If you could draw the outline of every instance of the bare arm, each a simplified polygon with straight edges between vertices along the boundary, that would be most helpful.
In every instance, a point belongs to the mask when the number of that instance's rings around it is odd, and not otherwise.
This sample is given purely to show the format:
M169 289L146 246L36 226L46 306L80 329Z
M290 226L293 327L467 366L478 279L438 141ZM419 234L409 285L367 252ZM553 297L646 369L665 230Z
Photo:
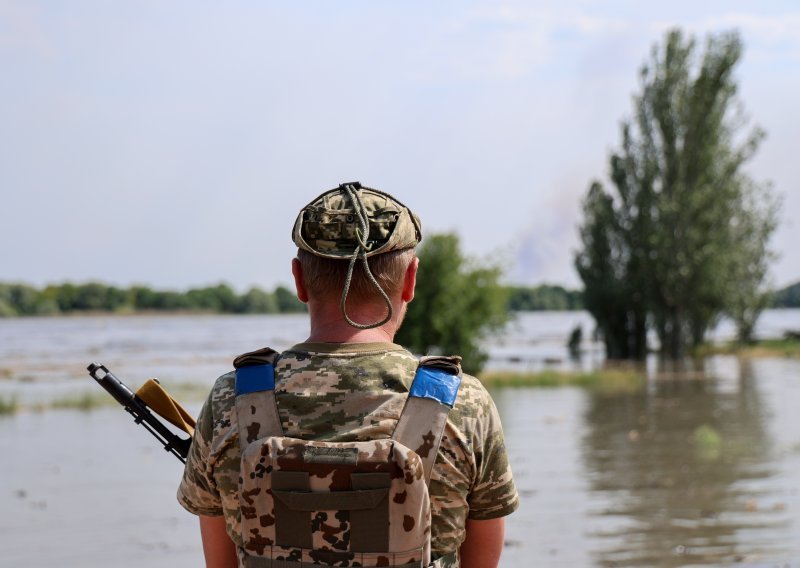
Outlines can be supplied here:
M504 543L504 517L495 519L487 520L473 520L467 519L466 526L466 538L460 548L460 568L497 568Z
M199 516L200 527L204 553L207 568L237 568L238 563L235 545L227 534L225 520L223 516L214 517L204 516Z

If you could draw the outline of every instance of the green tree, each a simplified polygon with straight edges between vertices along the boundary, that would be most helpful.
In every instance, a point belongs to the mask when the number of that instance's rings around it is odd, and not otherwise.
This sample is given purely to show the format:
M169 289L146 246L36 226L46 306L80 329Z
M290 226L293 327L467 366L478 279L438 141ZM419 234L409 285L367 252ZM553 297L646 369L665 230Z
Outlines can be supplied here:
M773 294L763 286L768 272L769 263L773 258L767 247L769 238L777 226L777 202L769 201L760 204L752 201L757 197L762 197L756 192L749 192L743 196L745 200L730 232L731 248L738 250L739 254L729 256L727 269L729 276L725 280L728 302L724 311L736 324L739 342L744 343L753 343L755 326L761 312L771 304Z
M12 317L20 315L15 306L11 291L11 284L0 283L0 317Z
M157 310L173 311L180 310L189 310L194 309L185 293L178 292L178 291L167 290L165 291L156 291L154 292L152 309Z
M11 316L46 315L58 313L59 309L55 302L45 296L37 289L29 285L17 283L0 284L0 315L7 316Z
M257 287L252 287L240 298L238 311L242 313L273 313L278 312L278 305L274 294L269 293Z
M545 284L533 287L513 286L508 287L508 309L512 311L566 310L575 310L583 308L582 292L574 290L568 290L561 286Z
M153 291L149 286L141 285L134 285L128 289L128 297L127 302L134 310L151 310L156 308L156 296L157 292Z
M22 284L13 284L10 286L11 304L15 307L17 312L21 315L32 315L37 313L37 306L39 302L39 294L37 290L30 286Z
M233 289L226 284L222 283L217 285L203 288L190 289L186 294L186 298L189 305L192 309L208 310L218 312L233 312L238 311L239 299Z
M454 234L440 234L426 237L418 252L420 264L414 301L410 303L404 322L397 335L397 341L405 345L415 352L429 354L457 354L463 357L462 365L465 371L474 374L481 370L488 356L480 344L488 332L500 330L508 320L507 299L507 290L497 282L502 273L498 266L481 264L467 259L462 255L458 236Z
M65 312L72 311L75 307L75 298L77 291L77 287L71 283L67 282L62 284L49 286L45 289L45 293L56 302L60 311Z
M53 314L57 314L62 311L60 306L59 297L59 285L49 284L40 292L40 298L43 308L42 313Z
M5 317L14 317L18 315L16 311L8 302L4 297L0 297L0 318Z
M166 311L187 310L192 309L186 294L175 291L164 291L154 290L147 286L143 285L135 285L128 289L127 294L126 304L137 310L162 310Z
M675 29L667 34L663 47L656 46L641 73L641 93L634 97L634 118L623 123L621 148L610 157L610 175L615 192L607 192L600 183L594 182L584 203L584 222L581 228L582 249L576 254L576 266L586 287L585 301L605 339L609 357L639 358L645 355L648 326L656 330L663 352L673 357L683 356L687 348L702 342L708 329L724 314L736 321L741 339L749 339L760 311L766 305L765 280L770 254L766 245L776 225L776 203L768 186L755 183L742 169L755 152L764 133L757 127L746 131L746 121L736 95L737 85L733 73L742 55L742 44L736 32L709 37L702 55L698 55L695 42Z
M624 245L612 198L604 192L601 184L594 182L583 204L584 223L580 231L583 248L576 257L576 267L585 287L583 299L585 307L594 317L605 345L607 357L615 359L643 358L646 345L646 334L641 328L641 320L637 320L637 304L632 301L632 287L626 279L626 256L623 252Z
M294 292L283 286L277 286L274 292L275 299L280 313L288 313L305 312L307 309L306 305L299 300Z
M126 305L128 299L126 290L96 282L90 282L73 287L69 285L71 300L71 310L110 311L114 311Z

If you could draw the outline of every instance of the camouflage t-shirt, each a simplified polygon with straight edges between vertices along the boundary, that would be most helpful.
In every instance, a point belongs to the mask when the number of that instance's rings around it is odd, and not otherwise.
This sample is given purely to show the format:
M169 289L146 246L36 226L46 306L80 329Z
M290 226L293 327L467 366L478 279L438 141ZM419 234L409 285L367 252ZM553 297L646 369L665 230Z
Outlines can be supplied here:
M275 392L285 436L303 439L336 442L360 441L390 437L402 410L417 368L418 360L402 347L389 343L359 343L342 344L309 343L298 345L281 354L275 364L276 380ZM519 501L505 449L502 428L496 408L488 393L475 377L464 375L455 405L450 413L430 481L432 517L432 555L434 559L458 549L465 538L465 519L487 520L508 515L516 509ZM197 515L225 516L228 533L237 546L241 546L238 482L241 452L238 438L234 390L235 374L231 371L217 380L198 418L197 428L177 498L184 508Z

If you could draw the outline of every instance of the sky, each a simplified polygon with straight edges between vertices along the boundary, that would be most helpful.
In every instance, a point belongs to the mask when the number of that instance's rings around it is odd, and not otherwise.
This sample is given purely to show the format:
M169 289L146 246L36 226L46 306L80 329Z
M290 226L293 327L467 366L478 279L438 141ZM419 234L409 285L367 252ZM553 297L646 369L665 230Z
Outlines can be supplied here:
M757 182L769 182L782 200L780 225L771 243L778 256L770 275L774 286L800 281L800 224L800 161L795 150L800 126L800 4L791 1L555 2L521 1L294 2L0 1L0 280L41 285L69 280L182 289L225 281L239 289L290 283L291 228L298 211L321 192L351 180L392 193L421 216L424 232L458 231L466 255L503 262L507 281L528 285L546 282L579 286L572 259L578 244L581 200L593 179L608 180L608 158L619 142L620 122L629 117L641 66L667 29L678 27L697 36L738 29L747 48L736 74L740 99L750 120L768 133L747 171Z

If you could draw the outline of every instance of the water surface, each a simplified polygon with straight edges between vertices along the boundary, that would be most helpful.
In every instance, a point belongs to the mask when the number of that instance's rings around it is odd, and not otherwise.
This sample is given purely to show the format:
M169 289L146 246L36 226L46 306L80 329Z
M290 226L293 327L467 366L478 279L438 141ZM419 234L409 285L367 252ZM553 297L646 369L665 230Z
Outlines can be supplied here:
M637 392L612 393L571 388L494 390L493 394L504 421L507 443L523 504L508 520L507 544L501 566L800 566L800 361L793 359L742 359L726 356L695 362L688 368L665 367L652 359L647 387ZM178 507L174 495L181 473L181 463L165 452L119 408L111 407L85 412L68 410L28 411L0 418L0 447L4 455L0 493L0 566L139 566L179 568L202 565L196 519ZM209 386L239 352L266 345L282 349L303 338L308 324L304 316L149 316L0 320L0 378L0 394L17 396L26 405L86 389L99 389L84 372L88 360L101 360L134 387L151 375L172 383L189 382ZM588 336L590 321L584 313L526 314L504 336L490 343L493 367L522 369L588 367L602 363L600 347L587 342L583 360L571 362L563 347L569 330L580 323ZM777 336L785 329L800 327L800 311L769 312L762 322L761 334ZM717 336L731 335L722 325Z

